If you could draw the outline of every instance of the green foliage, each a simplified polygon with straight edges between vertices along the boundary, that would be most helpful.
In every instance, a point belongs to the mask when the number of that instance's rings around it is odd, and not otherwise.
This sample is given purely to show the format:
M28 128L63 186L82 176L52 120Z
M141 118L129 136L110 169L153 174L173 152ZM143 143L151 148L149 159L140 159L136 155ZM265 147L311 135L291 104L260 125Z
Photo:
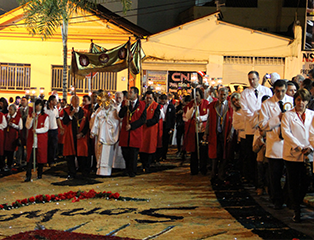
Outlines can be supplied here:
M40 0L18 0L24 11L26 17L25 21L28 31L33 35L41 35L45 39L51 37L57 29L57 28L62 26L66 28L73 13L75 13L80 9L90 11L94 11L98 4L107 2L104 0ZM131 0L121 0L124 12L130 9L131 4Z
M96 1L78 0L71 0L73 1L65 0L18 0L23 9L26 17L25 21L28 31L33 35L40 35L46 39L53 35L57 28L62 26L65 27L64 24L68 25L69 20L73 13L78 11L79 8L86 10L92 10L96 8Z

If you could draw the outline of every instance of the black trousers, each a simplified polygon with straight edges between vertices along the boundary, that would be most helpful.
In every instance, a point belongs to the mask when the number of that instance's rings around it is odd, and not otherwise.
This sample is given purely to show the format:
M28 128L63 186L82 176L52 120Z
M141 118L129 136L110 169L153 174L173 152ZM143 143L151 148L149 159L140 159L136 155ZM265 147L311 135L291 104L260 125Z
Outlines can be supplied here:
M225 179L225 175L227 164L227 159L224 158L224 137L223 133L217 133L217 157L216 159L212 159L212 169L211 178L214 179L218 177L219 180L223 180Z
M157 162L161 161L162 159L161 160L163 152L163 148L161 147L162 148L157 148L155 154L154 155L156 163Z
M77 158L79 169L84 177L88 177L90 168L90 163L86 157L79 156ZM70 177L71 177L75 178L77 172L75 162L75 156L67 156L68 173Z
M0 171L4 169L3 168L5 167L5 157L4 156L0 156Z
M97 170L97 161L95 153L95 138L92 139L89 139L89 160L91 167L89 167L93 170L92 171L96 172Z
M142 163L143 169L145 169L145 172L149 172L150 170L150 166L152 162L154 155L154 153L150 154L151 153L146 153L140 152L140 160Z
M137 171L137 163L139 148L127 147L121 147L123 157L125 161L126 165L126 170L128 174L130 177L134 177L136 175Z
M246 135L246 138L244 142L244 150L246 154L244 159L243 160L243 172L245 179L257 185L257 168L256 153L253 152L252 148L254 135Z
M49 164L50 164L54 163L54 159L55 159L58 146L58 129L54 129L56 130L49 130L48 133L48 159L47 159Z
M278 159L268 158L269 173L270 187L270 197L272 201L275 205L279 205L281 206L284 202L284 193L283 189L281 185L281 179L283 174L284 164L284 160L282 159Z
M293 210L298 211L300 211L300 206L307 192L309 185L310 185L311 177L305 166L303 162L297 162L285 161L285 163L287 171L287 175L288 189L291 205Z
M60 143L58 143L58 150L57 148L58 152L57 150L57 156L59 157L63 157L63 147L64 145Z
M196 151L195 151L191 153L190 164L190 170L192 175L194 175L198 174L199 170L203 175L206 175L207 171L208 157L208 146L204 146L200 144L200 155L198 160L197 152L197 145L196 136L195 138L195 147ZM198 133L199 139L200 142L203 138L204 133Z
M7 158L7 165L9 169L11 169L13 162L14 155L14 151L5 151L5 155Z
M163 159L167 159L168 146L169 144L170 135L169 133L170 129L166 129L165 126L165 121L163 124L164 128L163 129L162 144L163 148L162 153L162 157Z
M33 150L32 148L32 153L31 153L29 161L27 162L26 171L26 177L27 179L31 179L32 172L33 166ZM37 169L37 177L40 178L42 177L43 169L44 164L42 163L36 163Z
M181 150L181 141L182 137L184 134L184 125L179 125L181 126L177 126L176 130L177 130L176 138L177 142L177 149L179 153Z

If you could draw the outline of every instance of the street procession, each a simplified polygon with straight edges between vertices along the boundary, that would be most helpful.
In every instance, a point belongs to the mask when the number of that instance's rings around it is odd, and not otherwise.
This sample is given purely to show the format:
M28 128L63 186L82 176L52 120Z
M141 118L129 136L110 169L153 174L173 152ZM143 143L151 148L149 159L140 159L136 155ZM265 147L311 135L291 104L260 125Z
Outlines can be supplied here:
M11 6L0 1L0 113L0 239L280 239L313 239L314 208L314 62L314 5L312 1L284 1L283 6L271 10L268 25L258 16L274 4L261 0L248 3L233 1L187 1L190 5L169 0L150 6L140 0L133 2L127 0L100 3L96 1L32 1L20 0ZM244 18L251 19L250 23L240 18L240 7Z

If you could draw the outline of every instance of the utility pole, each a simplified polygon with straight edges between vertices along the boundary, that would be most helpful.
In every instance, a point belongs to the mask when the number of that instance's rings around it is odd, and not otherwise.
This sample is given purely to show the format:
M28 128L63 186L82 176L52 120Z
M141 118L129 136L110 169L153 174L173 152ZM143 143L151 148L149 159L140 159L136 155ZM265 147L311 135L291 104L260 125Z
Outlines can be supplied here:
M225 6L225 3L221 4L220 5L219 0L215 0L216 8L217 11L219 11L221 6Z

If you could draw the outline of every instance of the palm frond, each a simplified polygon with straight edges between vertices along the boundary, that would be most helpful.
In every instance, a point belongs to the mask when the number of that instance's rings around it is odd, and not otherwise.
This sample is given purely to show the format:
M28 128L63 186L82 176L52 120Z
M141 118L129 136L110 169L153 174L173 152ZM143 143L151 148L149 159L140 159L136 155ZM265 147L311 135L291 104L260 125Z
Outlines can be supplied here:
M20 4L23 8L25 16L25 22L27 26L28 31L33 35L40 35L46 39L52 36L57 29L64 24L68 24L69 20L73 13L77 13L78 9L89 10L96 10L97 4L106 2L109 0L18 0ZM130 9L131 5L131 0L121 0L124 12Z

